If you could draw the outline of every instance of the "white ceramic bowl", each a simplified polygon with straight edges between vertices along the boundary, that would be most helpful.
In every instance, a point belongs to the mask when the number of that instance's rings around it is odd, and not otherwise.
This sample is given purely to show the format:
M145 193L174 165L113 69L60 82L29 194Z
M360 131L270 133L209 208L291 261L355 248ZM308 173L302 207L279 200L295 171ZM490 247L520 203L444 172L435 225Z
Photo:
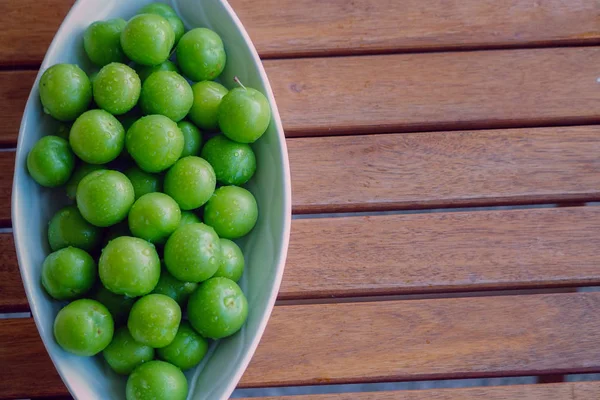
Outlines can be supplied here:
M248 186L257 199L260 215L256 228L240 243L248 266L240 283L249 301L249 318L243 329L235 335L214 345L202 365L186 374L190 385L189 399L225 399L232 393L254 353L272 310L282 277L289 238L291 214L291 195L289 169L285 140L277 108L264 70L252 43L236 15L225 0L170 0L169 4L175 8L188 29L195 27L207 27L217 32L223 39L227 54L227 65L220 79L228 87L232 86L234 76L238 76L244 84L262 91L270 101L273 117L267 133L253 145L257 157L258 171ZM85 69L90 67L82 47L82 35L87 26L94 21L118 17L129 18L141 7L152 0L79 0L75 4L61 26L46 55L26 106L19 134L12 199L12 218L16 248L22 277L33 316L44 344L61 377L75 398L89 400L124 399L125 379L113 373L100 357L86 358L72 355L62 350L55 342L52 328L55 315L63 304L51 300L44 291L40 282L41 265L49 250L47 239L47 223L55 211L66 202L62 191L45 189L36 184L26 172L26 159L28 152L40 137L53 133L57 123L43 113L38 90L38 82L42 72L55 63L77 63Z

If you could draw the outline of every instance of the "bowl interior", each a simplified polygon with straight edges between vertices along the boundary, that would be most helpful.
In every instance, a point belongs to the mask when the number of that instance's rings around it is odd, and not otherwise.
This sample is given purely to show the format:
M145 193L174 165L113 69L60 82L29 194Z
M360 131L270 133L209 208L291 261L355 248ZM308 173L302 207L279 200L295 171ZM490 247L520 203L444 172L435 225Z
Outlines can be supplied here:
M228 60L220 80L226 87L233 87L233 76L238 76L242 82L263 92L270 100L273 113L272 121L266 133L253 147L257 157L258 168L255 177L245 186L256 196L260 215L256 227L248 236L239 241L246 258L246 270L240 284L247 296L250 310L247 323L239 333L215 344L201 366L186 373L190 386L190 399L218 399L228 397L235 387L257 345L273 306L282 276L289 235L291 208L289 169L282 127L269 84L259 59L246 33L228 4L220 0L172 0L167 2L177 10L187 28L206 27L214 30L224 39ZM53 213L68 201L61 190L52 190L39 187L26 172L26 155L40 137L53 133L58 123L42 112L37 84L41 75L38 75L26 107L21 126L16 161L12 203L14 235L21 272L33 315L44 343L61 376L74 396L81 399L115 399L124 398L125 379L113 373L99 357L83 358L66 353L54 341L52 328L55 315L64 304L51 300L44 291L39 280L42 262L50 250L47 241L47 224ZM152 0L78 0L64 21L48 51L40 71L56 63L76 63L89 72L94 70L83 51L82 35L87 26L94 21L118 17L129 18L141 7Z

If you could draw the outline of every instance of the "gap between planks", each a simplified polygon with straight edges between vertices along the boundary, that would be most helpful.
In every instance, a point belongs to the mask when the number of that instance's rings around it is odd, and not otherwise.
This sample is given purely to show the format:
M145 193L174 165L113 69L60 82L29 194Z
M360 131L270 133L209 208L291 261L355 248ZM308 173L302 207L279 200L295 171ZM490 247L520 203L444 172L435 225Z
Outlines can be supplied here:
M262 0L259 8L254 0L230 0L231 4L245 26L261 57L266 58L405 52L441 50L544 47L549 46L594 45L600 43L600 32L597 27L598 7L594 1L575 1L547 0L543 2L531 0L407 0L400 2L393 0L329 0L325 2L318 0ZM5 0L0 5L0 19L3 29L0 33L0 40L3 44L0 54L0 66L39 65L53 35L72 4L73 0ZM398 29L399 19L403 29Z
M597 345L600 338L600 323L596 311L600 304L600 293L572 293L547 295L492 297L473 299L451 299L379 302L375 303L306 305L275 308L262 340L239 386L245 388L284 386L474 378L600 372L600 349ZM12 346L0 345L1 356L13 368L0 370L0 396L13 397L64 395L66 390L51 365L31 319L0 320L0 344L10 339ZM26 370L45 371L38 376L29 375Z
M319 214L337 212L361 212L399 210L409 210L559 203L563 204L582 203L600 200L600 164L597 155L600 150L600 126L580 126L574 127L448 132L351 136L347 137L296 138L287 140L292 177L293 209L294 214ZM10 194L14 164L14 152L0 152L0 207L0 224L10 225Z
M600 93L597 80L599 75L594 66L600 62L600 48L596 47L566 48L390 55L280 60L265 60L264 65L271 82L287 137L477 129L500 129L522 127L579 125L600 123ZM35 72L0 72L0 105L5 112L0 117L0 144L8 147L14 145L25 101L35 77Z
M394 215L305 220L293 220L286 267L279 295L279 300L309 300L319 303L321 299L404 295L486 291L524 289L568 288L600 285L599 257L595 249L600 246L600 207L566 207L561 208ZM27 311L27 303L20 280L12 236L0 233L0 311Z

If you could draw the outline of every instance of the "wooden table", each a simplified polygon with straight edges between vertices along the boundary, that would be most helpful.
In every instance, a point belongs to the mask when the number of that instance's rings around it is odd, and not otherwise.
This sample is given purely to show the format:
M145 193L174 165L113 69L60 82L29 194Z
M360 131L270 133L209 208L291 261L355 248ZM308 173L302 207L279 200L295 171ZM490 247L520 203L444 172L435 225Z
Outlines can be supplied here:
M572 288L600 285L600 207L589 202L600 201L600 41L600 4L593 0L263 0L231 0L264 59L288 137L293 183L293 220L290 250L280 297L259 348L239 386L246 388L277 386L562 374L600 371L600 293L581 293ZM0 313L28 311L17 267L10 228L10 188L18 128L25 100L50 40L73 1L67 0L2 0L0 6L0 144L7 150L0 152L0 240ZM31 318L0 319L0 399L63 397L68 395L44 350ZM505 399L590 400L600 398L600 382L544 384L506 387L294 397L290 400L395 399L412 400ZM371 214L391 210L417 210L413 213ZM337 213L356 213L341 218Z

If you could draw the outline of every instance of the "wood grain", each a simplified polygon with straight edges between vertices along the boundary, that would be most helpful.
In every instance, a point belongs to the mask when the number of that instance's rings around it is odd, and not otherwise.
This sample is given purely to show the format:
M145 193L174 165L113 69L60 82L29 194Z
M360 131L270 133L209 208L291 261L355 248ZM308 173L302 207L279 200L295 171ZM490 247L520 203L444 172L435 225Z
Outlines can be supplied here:
M240 383L244 387L387 381L474 377L596 371L600 370L600 322L596 311L600 305L600 293L493 297L466 299L422 300L278 307L274 312L261 343Z
M231 4L241 19L263 58L385 52L485 48L572 45L600 43L600 31L597 24L600 8L594 0L546 0L542 2L533 0L407 0L400 2L392 0L329 0L325 2L317 0L262 0L259 6L252 0L231 0ZM1 32L0 65L35 65L40 63L55 32L72 4L73 0L5 0L0 3L0 23L3 27Z
M286 400L483 400L563 400L597 400L600 396L600 382L579 382L577 383L567 383L540 385L523 385L458 389L426 390L421 390L378 392L333 394L319 395L305 395L269 397L260 398L264 400L273 400L277 399Z
M9 319L0 321L0 362L3 367L0 371L0 399L12 399L28 397L39 397L69 395L44 348L33 321L33 319ZM13 365L10 361L17 361L19 365Z
M287 139L292 175L294 213L319 213L478 206L599 201L600 197L600 126L570 127L403 134ZM14 152L0 152L0 167L4 173L0 174L0 224L8 226L10 218L10 195L14 157Z
M275 307L264 336L239 386L250 387L454 378L600 371L600 320L596 317L600 304L600 293L567 294L447 299ZM0 397L14 398L66 394L66 390L56 374L51 374L52 366L38 338L32 319L0 320L0 355L3 363L12 367L0 369ZM39 377L29 371L44 371Z
M294 299L406 294L566 286L600 285L600 258L596 250L600 244L600 207L576 207L572 208L501 211L488 211L294 220L284 277L280 291L280 299Z
M600 15L600 7L597 2L586 0L565 1L561 0L538 1L532 0L406 0L402 1L390 0L298 0L262 0L259 8L253 0L231 0L232 5L247 28L262 57L286 57L304 55L360 54L382 52L452 49L578 44L596 44L600 42L600 33L597 22Z
M0 108L2 112L0 115L0 147L11 147L15 146L19 131L21 120L28 96L35 79L37 72L29 71L4 71L0 73ZM0 45L0 49L5 48Z
M278 60L266 60L264 64L272 85L287 135L294 136L432 130L476 129L596 123L600 122L600 84L596 81L600 75L595 67L600 61L600 47L525 50L465 52Z
M0 233L0 312L4 313L9 312L20 312L29 310L28 302L24 290L18 266L12 233Z
M600 84L596 81L600 76L594 66L600 63L600 47L417 54L282 60L268 60L264 63L276 97L287 136L310 136L365 133L498 128L600 123ZM4 82L2 90L11 96L4 98L4 123L0 128L0 146L15 144L23 107L36 73L30 71L0 72L0 83Z
M546 203L596 200L600 198L600 158L600 126L526 129L379 135L287 139L293 186L293 208L296 213L318 213L463 206Z
M322 219L294 220L285 273L279 295L280 300L387 295L420 294L515 289L535 289L555 287L591 286L600 284L600 257L596 250L600 245L600 207L577 207L572 208L529 210L465 212ZM11 233L0 234L0 312L27 311L28 307L19 274Z
M0 4L0 26L4 27L0 31L0 65L9 66L38 66L41 62L52 39L74 1L70 0L3 0Z

